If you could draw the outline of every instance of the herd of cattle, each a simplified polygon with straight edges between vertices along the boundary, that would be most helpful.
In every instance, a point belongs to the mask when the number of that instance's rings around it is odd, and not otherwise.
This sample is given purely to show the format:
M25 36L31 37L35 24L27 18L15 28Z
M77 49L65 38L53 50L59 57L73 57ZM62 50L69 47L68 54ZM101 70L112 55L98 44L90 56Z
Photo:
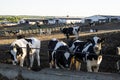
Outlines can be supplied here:
M54 38L50 40L49 39L48 47L49 63L50 68L63 69L73 69L73 67L78 71L80 70L82 61L83 62L86 62L87 71L90 72L98 72L99 70L100 63L102 62L102 43L103 43L105 39L97 36L95 36L90 39L88 39L84 41L82 41L78 39L80 30L79 26L75 26L75 27L66 28L62 29L60 29L62 33L64 33L68 40L70 35L76 35L76 36L75 40L69 41L69 39L67 43L66 43L57 39L58 38ZM38 58L37 59L38 66L40 66L40 57L39 55L41 47L41 41L33 37L29 38L25 38L24 36L19 36L18 39L13 42L10 47L10 51L12 59L13 65L18 65L16 64L20 63L20 66L24 67L23 66L25 59L25 58L29 58L27 59L30 64L29 68L31 68L33 67L34 57ZM120 61L117 62L118 66L118 70L119 69ZM119 47L118 50L120 50ZM29 48L26 48L27 47Z

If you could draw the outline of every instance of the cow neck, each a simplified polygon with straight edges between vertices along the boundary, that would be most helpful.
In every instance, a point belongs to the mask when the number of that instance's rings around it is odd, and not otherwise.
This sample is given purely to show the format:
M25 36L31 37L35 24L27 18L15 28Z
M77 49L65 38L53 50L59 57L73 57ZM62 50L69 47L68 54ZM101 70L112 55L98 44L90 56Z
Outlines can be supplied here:
M82 53L86 52L85 53L87 52L89 47L92 46L92 43L87 43L84 47L82 51Z

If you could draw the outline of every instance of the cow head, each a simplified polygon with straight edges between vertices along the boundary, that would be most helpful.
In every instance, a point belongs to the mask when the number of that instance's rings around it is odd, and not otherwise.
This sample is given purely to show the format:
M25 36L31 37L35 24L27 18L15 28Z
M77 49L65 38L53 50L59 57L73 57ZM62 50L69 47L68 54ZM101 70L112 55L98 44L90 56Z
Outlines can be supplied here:
M57 49L56 54L56 58L58 62L59 62L61 66L57 65L62 68L62 67L67 68L69 68L70 63L71 59L71 54L70 54L68 46L62 45L64 46L61 46Z
M102 43L105 39L104 38L100 38L96 36L94 36L93 39L89 39L88 41L92 44L93 48L93 51L97 54L99 54L102 48Z
M70 31L69 33L69 28L60 28L60 31L65 35L67 39L69 39Z
M19 64L18 63L18 62L22 55L22 48L21 48L16 44L10 46L10 50L12 61L13 65Z

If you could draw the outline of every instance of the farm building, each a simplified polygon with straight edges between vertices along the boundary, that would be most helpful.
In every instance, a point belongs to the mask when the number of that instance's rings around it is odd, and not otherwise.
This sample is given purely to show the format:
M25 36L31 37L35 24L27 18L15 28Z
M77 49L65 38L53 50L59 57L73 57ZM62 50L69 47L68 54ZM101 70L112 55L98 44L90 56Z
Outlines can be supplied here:
M38 23L43 24L43 20L41 19L28 18L26 19L22 19L24 23L27 23L33 25L37 23L35 22L40 22ZM19 23L21 21L20 19ZM21 24L22 24L22 23L21 22Z
M116 16L102 15L95 15L91 16L82 18L78 17L59 17L55 18L57 17L45 19L37 19L39 18L35 19L22 19L18 22L20 23L23 24L21 23L26 23L27 22L29 24L34 24L32 25L36 24L37 21L40 25L45 24L49 25L54 24L69 24L73 23L71 24L79 23L83 23L88 24L93 23L97 24L95 23L103 23L116 21L120 20L120 16Z
M12 26L17 25L17 23L8 21L7 19L1 19L0 23L0 27L1 25L4 26Z
M100 23L111 22L120 20L120 16L115 16L101 15L93 15L93 16L82 18L81 23Z
M59 19L66 20L66 24L69 24L74 23L72 24L76 23L80 23L82 18L78 18L73 17L69 18L61 18Z
M18 22L20 24L28 22L28 24L36 24L36 22L39 22L39 24L67 24L76 23L80 23L81 19L82 18L51 18L49 19L23 19Z
M107 17L109 22L120 21L120 16L108 16L104 15L102 16Z
M81 23L88 23L99 22L97 21L102 22L106 22L107 21L107 17L105 17L98 15L93 15L95 16L86 17L81 20Z

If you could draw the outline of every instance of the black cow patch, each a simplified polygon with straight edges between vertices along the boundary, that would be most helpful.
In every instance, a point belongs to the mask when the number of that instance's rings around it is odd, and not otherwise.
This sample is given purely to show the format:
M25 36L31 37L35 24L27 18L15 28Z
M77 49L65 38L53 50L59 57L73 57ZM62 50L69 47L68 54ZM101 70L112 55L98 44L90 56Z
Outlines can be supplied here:
M64 28L62 31L64 34L73 35L73 28L71 27L69 28Z
M32 39L25 39L26 41L32 44Z
M21 54L22 57L23 52L21 47L20 47L16 44L15 43L15 47L17 50L17 56Z
M60 63L63 67L67 67L66 64L70 65L70 56L67 60L64 55L66 53L64 52L69 52L69 50L67 46L60 46L57 50L55 54L56 60L57 65L60 67L60 65L59 65Z
M15 47L17 51L16 56L16 57L20 55L21 55L22 57L23 53L21 46L20 48L16 43L15 46L10 46L10 50L13 50ZM12 61L13 59L14 61L14 58L12 54L10 53Z
M70 63L70 58L69 47L66 45L63 44L65 43L58 40L50 40L48 44L48 49L49 59L50 67L52 67L52 66L57 68L57 67L62 68L65 67L63 68L68 68ZM57 48L55 52L54 49L56 48L56 44L59 43L62 45L57 45ZM53 60L53 64L52 62ZM51 64L52 64L52 65L51 66Z
M55 47L58 42L58 40L52 41L54 40L50 40L48 44L48 47L49 51L48 49L49 55L49 63L52 59L52 54L51 54L53 51ZM55 57L55 56L54 55L54 57Z

